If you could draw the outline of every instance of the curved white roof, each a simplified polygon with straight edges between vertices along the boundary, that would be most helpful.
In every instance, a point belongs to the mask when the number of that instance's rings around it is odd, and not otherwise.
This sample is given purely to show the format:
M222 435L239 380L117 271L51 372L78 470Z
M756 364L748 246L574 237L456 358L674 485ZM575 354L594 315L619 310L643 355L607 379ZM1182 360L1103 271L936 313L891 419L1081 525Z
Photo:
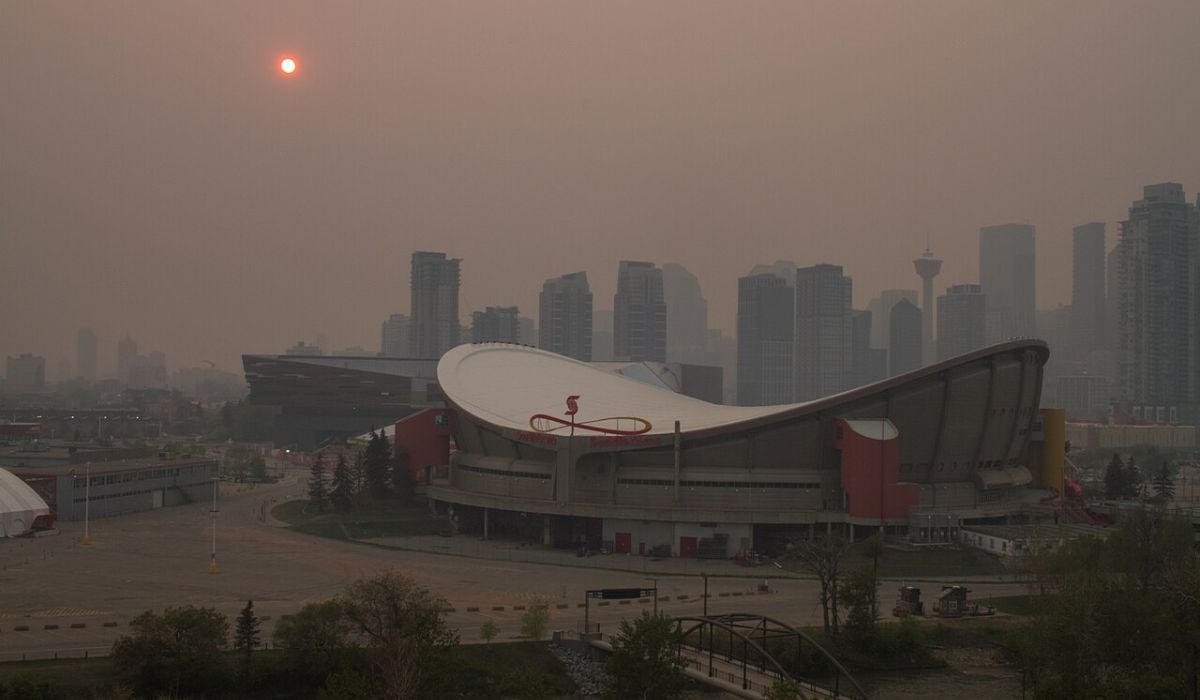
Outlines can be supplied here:
M46 503L34 490L18 477L6 470L0 468L0 537L11 537L23 534L31 528L36 517L50 513Z
M684 431L704 430L784 412L801 404L749 407L717 405L600 369L568 357L526 346L497 343L456 346L443 356L437 367L438 381L444 395L460 408L496 426L529 431L531 416L542 413L566 419L566 397L578 394L578 423L614 417L638 417L651 423L649 434L671 434L678 419ZM627 420L620 427L633 427Z

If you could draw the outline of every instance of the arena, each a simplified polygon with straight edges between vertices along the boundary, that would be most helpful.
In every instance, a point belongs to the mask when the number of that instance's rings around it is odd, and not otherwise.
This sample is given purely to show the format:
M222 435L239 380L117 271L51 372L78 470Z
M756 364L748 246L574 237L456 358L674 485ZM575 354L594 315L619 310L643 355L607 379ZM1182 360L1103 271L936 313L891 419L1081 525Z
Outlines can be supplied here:
M423 411L396 424L396 448L426 480L432 500L454 513L464 528L532 534L548 544L667 556L737 556L768 549L788 536L815 528L841 531L852 537L880 529L919 542L953 540L960 522L996 522L1055 492L1062 478L1042 455L1063 448L1044 438L1038 409L1047 345L1029 338L999 344L870 385L808 403L759 407L714 405L538 349L510 344L462 345L445 354L438 366L438 380L448 408Z

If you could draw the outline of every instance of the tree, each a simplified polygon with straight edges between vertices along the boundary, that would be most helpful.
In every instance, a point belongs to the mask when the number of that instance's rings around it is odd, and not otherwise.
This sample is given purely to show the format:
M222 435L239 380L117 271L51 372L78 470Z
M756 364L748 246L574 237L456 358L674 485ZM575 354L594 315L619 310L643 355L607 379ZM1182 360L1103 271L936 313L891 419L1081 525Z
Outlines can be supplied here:
M794 684L782 680L778 680L769 687L763 697L764 700L801 700L802 698L798 687Z
M522 617L522 636L534 640L541 640L544 635L549 618L548 606L544 601L536 600L529 604Z
M247 604L241 611L236 622L234 638L234 649L243 652L245 656L244 663L244 672L248 678L251 666L251 656L253 651L260 643L260 630L261 622L254 612L252 600L248 600Z
M681 697L688 686L682 671L686 662L677 654L681 633L674 621L665 614L652 615L644 611L636 621L622 620L618 634L612 641L612 651L606 663L608 683L603 696L611 700L623 700L627 698L640 698L644 700L664 700Z
M846 627L859 643L874 630L878 616L876 593L878 582L875 571L869 567L850 571L839 583L839 602L847 611Z
M364 493L366 485L365 466L365 450L359 449L356 453L351 471L355 494L360 495Z
M337 511L345 512L351 510L353 504L354 484L350 468L346 461L344 454L339 454L337 462L332 477L329 499Z
M493 620L489 619L484 622L480 629L480 638L489 643L498 636L499 631Z
M1123 487L1122 494L1125 498L1134 499L1141 497L1142 491L1143 478L1135 459L1131 456L1123 472L1122 477Z
M355 647L353 636L356 627L347 614L347 603L340 598L326 601L306 604L298 613L282 617L275 626L273 640L277 648L285 649L290 668L301 670L316 682L345 665L346 657Z
M268 480L266 464L262 456L256 454L250 460L248 464L248 468L250 476L253 480L260 482L264 482Z
M229 623L225 616L213 609L184 606L176 608L168 608L160 615L147 611L130 622L130 634L121 636L114 644L112 652L113 663L119 674L135 686L140 695L156 696L166 694L175 697L183 695L203 695L222 680L223 670L221 651L227 642Z
M453 653L458 644L457 635L447 627L443 614L447 602L411 580L394 572L387 572L377 576L356 581L347 590L347 615L370 648L372 661L380 673L387 697L399 700L414 698L443 697L451 694L450 684L454 683Z
M390 493L391 450L388 440L382 432L378 434L372 429L370 438L364 453L364 473L368 488L372 496L377 499L386 498Z
M326 504L329 498L325 482L325 468L323 462L323 455L318 452L310 470L310 477L308 483L308 493L310 504L317 508L318 512L323 512Z
M1119 455L1114 453L1105 470L1104 480L1105 486L1105 497L1111 499L1118 499L1123 497L1125 486L1124 465Z
M849 544L845 539L837 535L822 535L822 536L796 540L789 544L788 555L795 559L805 569L817 577L820 590L819 598L822 606L824 631L827 636L837 636L839 627L838 583L841 561L849 549Z
M1170 473L1167 463L1164 461L1153 479L1153 483L1156 497L1161 501L1165 502L1173 499L1175 490L1174 481Z

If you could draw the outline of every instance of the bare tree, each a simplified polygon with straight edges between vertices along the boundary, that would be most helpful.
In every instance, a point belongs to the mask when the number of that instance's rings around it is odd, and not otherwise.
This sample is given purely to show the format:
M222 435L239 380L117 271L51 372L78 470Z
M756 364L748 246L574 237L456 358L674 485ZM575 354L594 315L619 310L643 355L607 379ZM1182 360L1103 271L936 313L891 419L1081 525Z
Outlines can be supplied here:
M838 535L823 535L816 537L798 539L789 543L788 556L796 560L802 568L817 576L820 588L820 601L822 606L824 631L826 635L835 636L839 633L838 583L842 560L849 550L849 541Z
M356 581L347 590L348 614L371 648L373 661L380 672L389 699L398 700L444 696L448 689L441 686L455 678L451 657L459 637L444 624L443 611L447 606L444 600L409 579L394 572L387 572L377 576Z

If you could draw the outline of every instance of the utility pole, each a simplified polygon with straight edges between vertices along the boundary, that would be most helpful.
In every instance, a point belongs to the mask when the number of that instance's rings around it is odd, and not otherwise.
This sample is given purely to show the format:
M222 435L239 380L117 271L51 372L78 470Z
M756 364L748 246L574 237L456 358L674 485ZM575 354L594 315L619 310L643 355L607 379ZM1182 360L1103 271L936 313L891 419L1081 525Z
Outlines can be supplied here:
M85 531L81 543L85 545L91 545L90 535L90 461L85 466Z
M212 538L211 555L209 569L209 575L217 574L217 567L215 555L216 545L216 530L217 502L219 480L214 475L213 480L213 501L211 510L212 526Z

